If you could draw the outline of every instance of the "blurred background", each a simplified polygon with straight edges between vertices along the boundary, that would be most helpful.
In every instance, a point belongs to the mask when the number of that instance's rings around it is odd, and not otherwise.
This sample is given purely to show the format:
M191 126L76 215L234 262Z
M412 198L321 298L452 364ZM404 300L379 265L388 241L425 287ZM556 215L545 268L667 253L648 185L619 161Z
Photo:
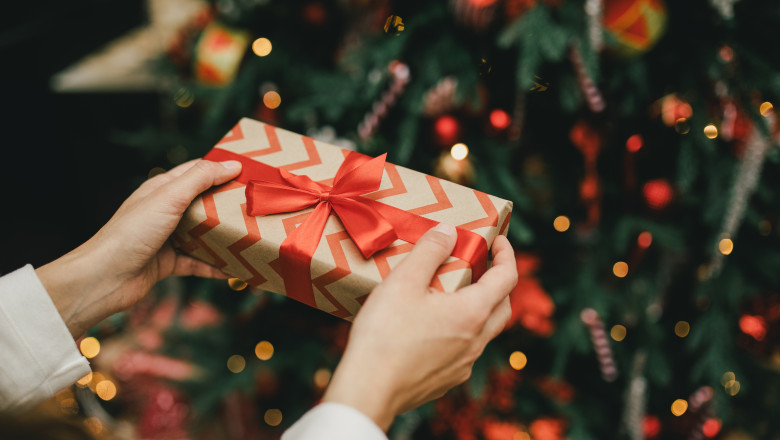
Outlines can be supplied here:
M42 265L90 238L141 181L208 151L241 117L252 117L339 146L374 155L389 151L388 160L514 201L510 238L516 248L520 282L512 294L513 316L508 327L477 362L471 380L443 398L399 417L388 435L393 439L517 440L590 439L780 439L780 234L780 157L775 108L780 96L780 52L774 49L780 9L772 0L452 0L437 2L341 0L81 0L65 2L45 1L8 3L0 20L3 97L3 204L0 273L28 264ZM346 342L348 323L277 295L254 290L241 283L169 278L133 310L110 318L77 342L93 365L93 373L35 410L73 423L99 439L273 439L319 400Z

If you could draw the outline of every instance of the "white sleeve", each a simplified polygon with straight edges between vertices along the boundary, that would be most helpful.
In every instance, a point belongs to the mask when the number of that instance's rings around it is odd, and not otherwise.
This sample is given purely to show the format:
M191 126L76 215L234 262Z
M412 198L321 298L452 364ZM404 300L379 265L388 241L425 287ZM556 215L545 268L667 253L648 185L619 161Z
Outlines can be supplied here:
M0 365L0 410L20 410L29 408L62 390L90 372L89 362L80 353L71 335L51 299L30 264L0 278L0 351L2 358Z
M309 411L282 435L282 440L387 440L387 436L374 422L361 412L350 406L336 403L326 402L315 407Z

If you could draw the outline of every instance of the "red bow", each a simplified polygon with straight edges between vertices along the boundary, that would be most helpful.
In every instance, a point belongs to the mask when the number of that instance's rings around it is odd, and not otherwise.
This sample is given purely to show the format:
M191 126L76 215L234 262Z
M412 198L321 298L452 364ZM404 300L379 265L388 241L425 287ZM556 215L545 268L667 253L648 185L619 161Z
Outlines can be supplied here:
M250 180L246 187L247 213L253 216L293 212L314 206L314 210L301 225L288 235L281 245L280 252L281 266L285 272L284 278L286 291L297 296L304 292L305 301L315 307L310 280L294 272L310 267L312 257L318 245L331 210L335 211L345 229L365 258L369 258L375 253L387 247L398 238L393 226L360 195L378 190L381 183L386 154L372 159L363 155L349 154L337 172L332 187L315 182L305 175L294 175L280 168L275 168L278 176L270 176L269 180Z

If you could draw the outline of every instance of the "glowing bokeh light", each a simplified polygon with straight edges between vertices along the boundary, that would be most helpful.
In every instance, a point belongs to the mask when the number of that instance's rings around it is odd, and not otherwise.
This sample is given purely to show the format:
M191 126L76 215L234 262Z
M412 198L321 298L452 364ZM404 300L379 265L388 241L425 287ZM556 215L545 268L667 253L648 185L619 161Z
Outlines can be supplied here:
M99 382L95 385L95 391L99 398L103 400L108 401L114 398L117 393L117 389L115 383L112 381L107 379Z
M281 97L279 93L275 91L267 91L263 96L263 101L264 105L270 109L275 109L279 107L281 103Z
M229 278L228 280L228 284L231 289L236 291L240 291L244 289L248 286L248 284L242 280L238 278Z
M278 409L268 409L264 415L264 421L270 426L278 426L282 421L283 417L282 412Z
M467 157L469 153L469 149L465 144L461 143L456 143L458 144L453 145L451 149L450 153L453 158L457 160L462 160Z
M769 102L764 102L760 105L759 110L761 115L765 117L768 117L771 113L773 109L773 104Z
M332 373L329 369L325 368L321 368L316 370L313 377L313 381L316 387L320 389L324 389L328 384L331 378Z
M690 331L690 324L686 321L678 321L675 325L674 329L675 335L681 338L687 337Z
M767 329L767 324L765 319L759 315L749 315L745 314L740 317L739 324L740 330L744 333L752 337L758 341L762 341L766 335Z
M705 437L709 438L713 438L720 432L722 424L720 420L715 418L709 418L703 423L702 428L702 433Z
M643 144L643 140L641 136L636 134L629 137L626 142L626 148L629 152L634 153L638 152L642 148Z
M511 123L511 119L508 114L504 110L498 109L494 109L490 114L489 118L491 125L495 128L499 130L503 130L509 127Z
M570 219L566 216L561 215L555 218L553 224L555 230L559 232L563 232L568 230L570 226Z
M733 252L734 246L734 245L733 241L729 238L724 238L719 241L718 248L720 252L724 255L729 255Z
M520 370L524 368L527 364L527 357L522 351L516 351L510 354L509 361L511 367L516 370Z
M637 244L642 248L648 248L652 243L653 238L651 233L647 231L644 231L639 234L637 238Z
M627 263L622 261L617 261L613 266L613 274L617 277L622 278L627 276L629 268Z
M681 416L687 411L688 407L688 402L683 399L677 399L672 403L671 407L671 411L674 416Z
M717 138L718 134L718 130L716 126L712 124L708 124L708 125L704 127L703 131L706 137L710 139L714 139Z
M627 334L627 331L625 326L621 325L616 325L611 328L610 332L610 336L616 341L620 341L624 340Z
M236 354L229 357L227 361L227 369L233 373L240 373L245 369L246 365L246 361L244 357L240 355Z
M272 50L272 45L269 39L265 38L257 38L252 44L252 50L257 56L262 57L266 56L270 54Z
M274 353L274 348L272 344L268 341L263 340L256 344L255 350L255 354L258 359L265 361L271 359Z
M100 350L100 342L94 337L87 337L80 342L79 347L81 352L86 358L90 359L95 357L99 354Z

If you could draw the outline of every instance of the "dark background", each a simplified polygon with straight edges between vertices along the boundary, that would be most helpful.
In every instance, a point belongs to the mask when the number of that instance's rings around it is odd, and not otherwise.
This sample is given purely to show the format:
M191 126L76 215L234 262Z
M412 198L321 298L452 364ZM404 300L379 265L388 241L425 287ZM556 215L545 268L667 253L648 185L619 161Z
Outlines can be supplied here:
M103 224L151 167L139 152L110 140L118 130L133 130L157 121L159 96L153 93L97 93L55 94L48 88L51 76L129 30L146 24L145 2L138 0L77 0L65 2L45 0L32 2L7 2L0 18L0 86L3 90L0 173L2 193L0 248L0 273L6 273L28 263L39 266L69 251L88 238Z

